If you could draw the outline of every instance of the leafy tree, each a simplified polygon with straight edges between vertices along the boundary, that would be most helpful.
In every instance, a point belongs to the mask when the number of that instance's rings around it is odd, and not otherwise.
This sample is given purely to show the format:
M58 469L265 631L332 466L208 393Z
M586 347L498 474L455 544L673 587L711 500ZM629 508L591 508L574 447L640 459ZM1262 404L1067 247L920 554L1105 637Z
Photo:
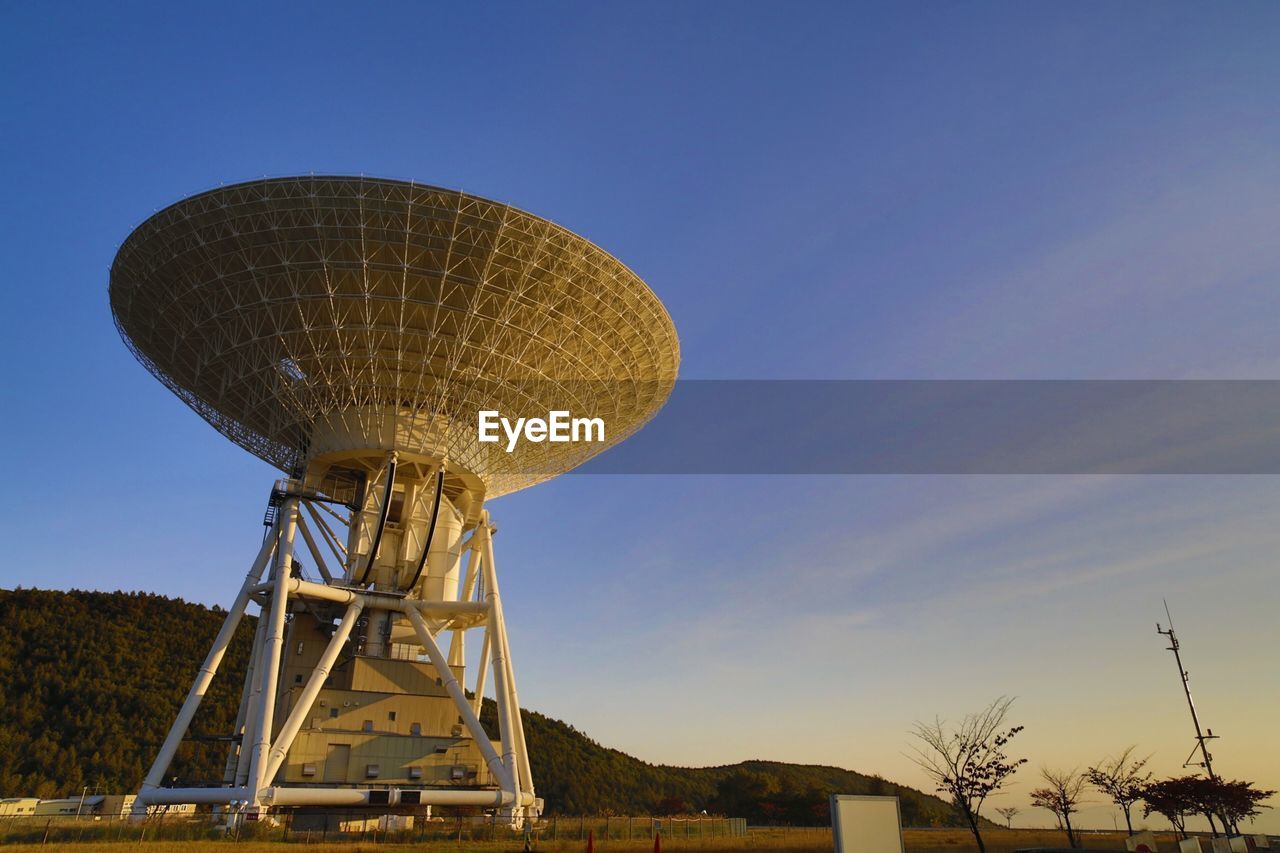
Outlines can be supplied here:
M948 795L972 832L980 853L986 853L980 829L981 809L988 796L999 790L1026 759L1011 760L1004 751L1011 739L1023 730L1023 726L1004 727L1013 698L999 697L981 711L965 716L953 731L938 717L931 723L917 722L912 732L918 741L912 759L935 783L937 791Z
M1242 821L1258 815L1261 808L1271 808L1261 803L1277 792L1255 789L1252 782L1226 780L1196 776L1184 776L1163 780L1147 785L1143 793L1145 815L1155 812L1167 817L1181 836L1185 836L1185 817L1191 814L1201 814L1207 819L1214 835L1219 834L1215 817L1222 822L1224 831L1229 832Z
M1138 759L1131 757L1136 746L1130 746L1114 758L1108 758L1096 765L1088 768L1085 775L1088 782L1111 799L1123 812L1129 834L1133 834L1131 811L1133 805L1142 799L1143 793L1153 774L1144 769L1151 756Z
M685 801L681 798L677 796L666 796L658 802L654 810L657 815L670 816L687 814L691 811Z
M1240 822L1258 815L1261 808L1272 808L1261 802L1277 793L1273 790L1258 790L1253 788L1253 783L1244 781L1231 781L1215 778L1213 800L1209 805L1215 813L1220 814L1229 827L1235 829Z
M1017 814L1021 813L1021 809L1015 806L996 807L996 812L1002 816L1005 820L1007 828L1012 828L1012 820Z
M746 769L738 769L720 781L717 787L714 803L719 811L729 815L737 815L750 814L761 809L762 805L769 802L770 798L780 790L777 780L766 774ZM766 813L775 817L778 811L776 807L763 808Z
M1187 838L1185 825L1186 817L1198 810L1188 781L1194 776L1168 779L1150 783L1144 787L1142 795L1144 818L1154 813L1160 814L1168 820L1180 838Z
M1058 771L1042 768L1041 775L1047 786L1031 791L1032 805L1049 810L1058 817L1066 831L1070 848L1079 846L1069 817L1078 811L1077 807L1086 782L1085 777L1076 770L1066 771Z

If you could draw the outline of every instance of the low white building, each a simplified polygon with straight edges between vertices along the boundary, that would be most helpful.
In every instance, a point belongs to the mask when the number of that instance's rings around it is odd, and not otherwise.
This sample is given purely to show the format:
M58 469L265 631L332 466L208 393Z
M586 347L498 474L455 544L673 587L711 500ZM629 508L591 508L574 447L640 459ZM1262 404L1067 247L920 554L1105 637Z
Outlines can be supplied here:
M20 798L8 798L0 799L0 817L15 816L27 816L34 815L36 807L40 801L36 798Z
M95 801L99 801L103 798L99 795L95 796L51 799L43 799L38 802L35 811L35 815L40 816L78 815L92 814Z
M56 799L36 800L24 799L11 801L25 804L34 803L34 807L30 810L21 812L15 811L10 813L40 816L90 816L102 818L122 818L130 816L135 794L95 794L91 795ZM194 814L195 808L194 803L165 807L152 807L148 812L153 814L161 811L165 814Z

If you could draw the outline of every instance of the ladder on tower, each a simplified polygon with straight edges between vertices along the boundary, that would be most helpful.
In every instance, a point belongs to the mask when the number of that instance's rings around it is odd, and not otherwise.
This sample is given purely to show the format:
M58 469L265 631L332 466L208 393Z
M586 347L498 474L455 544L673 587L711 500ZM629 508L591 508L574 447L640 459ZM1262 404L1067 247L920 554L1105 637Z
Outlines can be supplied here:
M282 504L286 493L273 489L271 493L265 513L264 512L263 526L267 528L273 528L279 515L279 509Z

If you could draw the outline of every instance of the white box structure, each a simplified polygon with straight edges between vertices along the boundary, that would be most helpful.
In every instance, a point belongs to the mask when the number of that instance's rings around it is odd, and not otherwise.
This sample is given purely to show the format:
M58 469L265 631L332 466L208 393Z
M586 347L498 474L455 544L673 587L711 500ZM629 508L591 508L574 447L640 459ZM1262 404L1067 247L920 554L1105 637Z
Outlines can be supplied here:
M889 796L831 795L830 803L835 853L905 853L905 846L901 829L900 808L898 797Z

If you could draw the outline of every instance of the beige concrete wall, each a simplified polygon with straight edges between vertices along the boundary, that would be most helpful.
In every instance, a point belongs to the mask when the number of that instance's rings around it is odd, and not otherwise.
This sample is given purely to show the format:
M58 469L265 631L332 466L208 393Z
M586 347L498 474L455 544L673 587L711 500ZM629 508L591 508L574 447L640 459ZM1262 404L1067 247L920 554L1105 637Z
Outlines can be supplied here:
M301 731L288 756L283 772L285 783L318 783L326 777L325 763L333 745L351 747L345 782L351 784L390 784L436 786L469 786L494 784L473 740L466 738L434 738L317 730ZM378 774L372 777L367 774L368 765L378 765ZM415 777L410 770L413 766L419 768L422 774ZM309 764L315 771L308 775L303 771Z
M437 786L493 784L487 767L433 666L429 662L362 656L340 659L316 699L288 753L281 772L284 783L321 783L327 779L344 784L391 784ZM281 682L275 719L276 733L291 714L329 640L313 619L301 613L291 621L285 647ZM346 772L326 767L331 745L350 746ZM378 766L378 776L368 775L369 764ZM463 677L462 667L454 667L455 677ZM312 773L303 772L310 765Z
M302 729L316 729L347 732L372 732L385 734L439 737L461 737L467 733L450 698L347 690L321 690ZM283 718L289 716L302 688L293 688L283 698L276 717Z

